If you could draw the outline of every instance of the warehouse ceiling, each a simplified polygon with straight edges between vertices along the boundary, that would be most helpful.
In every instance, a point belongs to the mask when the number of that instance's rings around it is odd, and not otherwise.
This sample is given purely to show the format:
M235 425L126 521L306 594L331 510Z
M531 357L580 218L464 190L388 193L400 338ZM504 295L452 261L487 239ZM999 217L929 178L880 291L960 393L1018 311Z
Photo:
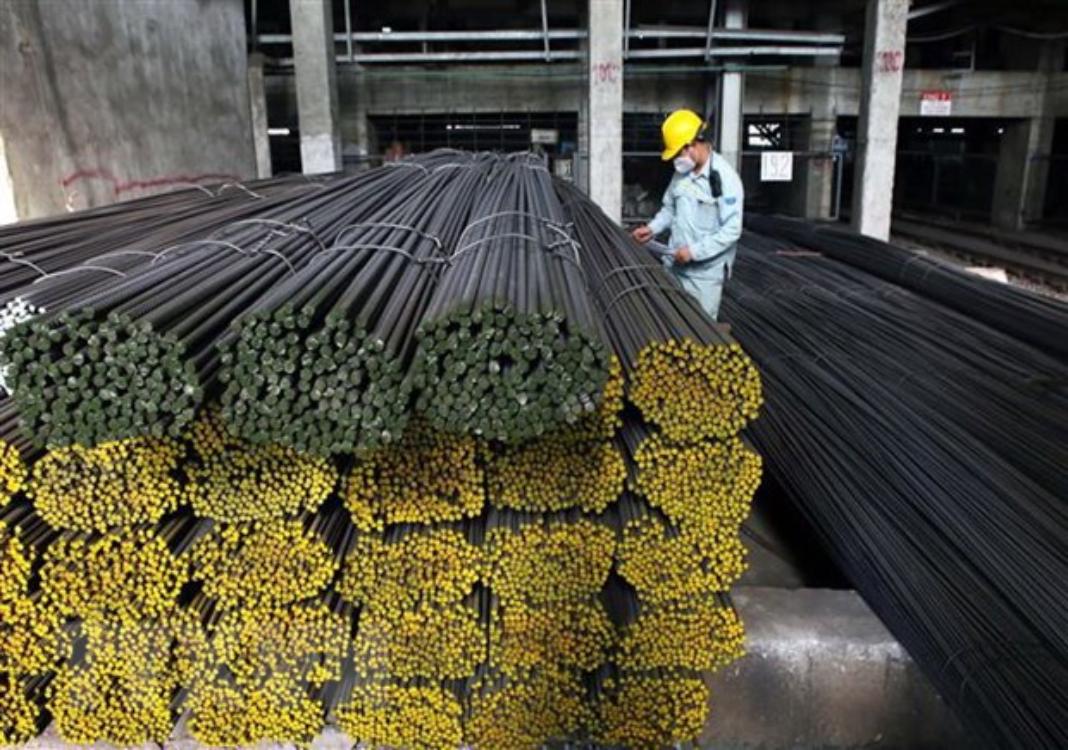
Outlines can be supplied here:
M910 12L908 57L915 66L932 68L1031 69L1037 60L1039 42L1060 35L1068 37L1068 4L1062 0L1027 0L1011 3L1000 0L913 0ZM347 27L356 32L453 32L501 30L539 32L544 28L560 32L584 28L586 3L581 0L545 0L544 5L528 0L425 0L393 4L360 2L356 0L333 0L335 32L341 35ZM844 35L841 63L848 66L860 63L866 0L811 0L807 2L749 0L748 28L757 29L835 33ZM709 3L690 0L633 0L628 4L630 30L683 29L700 32L708 28ZM538 48L539 40L457 40L424 42L364 41L359 47L365 53L462 52ZM254 17L256 35L286 35L290 32L289 0L245 0L250 32ZM284 42L265 43L262 38L253 44L274 58L286 58L291 55ZM691 39L636 42L647 47L691 46L702 43ZM555 50L576 50L575 38L553 40ZM722 28L724 0L719 0L716 25Z
M362 30L379 30L383 27L402 30L532 29L541 27L541 4L527 0L425 0L401 3L371 3L349 0L353 27ZM1068 4L1061 0L1027 0L1010 3L999 0L962 0L955 2L940 0L915 0L912 5L913 12L938 9L911 22L928 30L947 30L965 25L1009 25L1037 33L1068 32ZM771 28L805 28L858 34L862 30L865 0L810 0L806 2L788 2L784 0L749 0L750 25ZM707 25L709 4L690 0L632 0L633 24ZM257 6L258 25L261 32L289 33L289 0L245 0L247 14L251 15L253 5ZM575 28L581 26L586 3L581 0L547 0L546 6L550 27ZM344 28L344 0L334 0L336 29ZM828 27L828 19L841 19L836 27Z

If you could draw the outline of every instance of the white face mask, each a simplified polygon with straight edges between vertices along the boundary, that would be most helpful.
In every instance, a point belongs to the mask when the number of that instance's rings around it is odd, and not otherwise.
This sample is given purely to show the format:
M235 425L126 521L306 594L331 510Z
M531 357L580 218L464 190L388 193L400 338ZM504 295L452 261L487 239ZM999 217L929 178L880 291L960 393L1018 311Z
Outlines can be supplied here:
M675 170L680 174L686 174L692 171L696 166L694 161L689 157L685 155L681 155L676 157L673 162Z

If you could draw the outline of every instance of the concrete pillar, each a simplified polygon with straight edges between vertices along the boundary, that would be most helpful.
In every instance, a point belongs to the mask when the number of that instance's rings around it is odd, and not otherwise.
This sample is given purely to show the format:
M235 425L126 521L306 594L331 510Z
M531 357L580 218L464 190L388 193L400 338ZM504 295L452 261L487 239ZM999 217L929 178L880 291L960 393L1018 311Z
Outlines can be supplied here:
M338 100L331 0L290 0L294 60L302 166L302 171L307 174L335 171L341 168L341 144L338 114Z
M589 148L589 195L614 221L620 221L622 208L622 127L623 105L623 0L589 0L589 26L587 139Z
M250 100L250 118L256 165L256 177L267 178L272 175L272 168L268 130L268 121L264 77L264 56L260 53L251 53L248 62L248 84Z
M995 185L991 220L994 225L1009 230L1023 229L1027 224L1041 221L1044 210L1055 127L1054 94L1052 89L1054 77L1064 59L1064 42L1050 41L1044 45L1039 57L1039 67L1034 88L1038 91L1040 116L1007 125L1001 139Z
M0 132L0 225L16 222L20 219L15 199L15 191L14 184L6 155L5 141L2 132Z
M729 71L722 74L720 110L718 114L719 130L716 146L717 151L740 172L741 168L741 154L744 141L743 136L744 119L743 114L744 82L743 73ZM746 0L727 0L724 9L724 26L728 29L740 29L745 28L748 8Z
M908 8L908 0L868 0L862 67L862 82L857 141L857 156L853 197L853 225L858 232L882 240L888 240L890 231L897 137Z
M722 76L713 73L707 75L705 83L705 96L703 109L701 111L702 117L709 118L713 124L719 121L716 113L719 105L720 92L720 88L722 81Z
M833 142L837 128L836 118L830 107L818 106L813 108L808 128L808 136L806 150L810 153L804 162L805 166L803 171L804 189L802 215L808 219L826 219L833 216L835 161L831 154Z
M355 146L362 167L370 166L366 160L371 156L371 142L370 123L368 111L369 91L367 77L362 66L357 66L355 71L356 77L355 130L354 137Z
M588 195L590 186L589 177L589 98L583 91L578 97L577 120L577 135L576 150L573 163L573 174L575 183L578 188Z

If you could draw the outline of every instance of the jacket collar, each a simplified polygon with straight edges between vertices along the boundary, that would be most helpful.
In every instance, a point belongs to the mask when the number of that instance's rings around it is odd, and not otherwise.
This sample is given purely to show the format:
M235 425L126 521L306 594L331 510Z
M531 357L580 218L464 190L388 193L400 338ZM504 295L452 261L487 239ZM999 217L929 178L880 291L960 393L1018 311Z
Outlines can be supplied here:
M694 170L685 175L690 179L696 181L706 179L710 173L712 162L715 157L715 151L710 151L709 156L700 170Z

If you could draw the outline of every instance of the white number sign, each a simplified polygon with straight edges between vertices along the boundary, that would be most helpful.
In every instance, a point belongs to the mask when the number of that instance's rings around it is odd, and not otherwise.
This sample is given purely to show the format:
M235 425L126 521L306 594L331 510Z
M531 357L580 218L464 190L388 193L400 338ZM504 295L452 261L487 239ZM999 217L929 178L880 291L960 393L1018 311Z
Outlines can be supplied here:
M761 153L761 182L792 182L793 164L793 153L788 151L770 151Z

